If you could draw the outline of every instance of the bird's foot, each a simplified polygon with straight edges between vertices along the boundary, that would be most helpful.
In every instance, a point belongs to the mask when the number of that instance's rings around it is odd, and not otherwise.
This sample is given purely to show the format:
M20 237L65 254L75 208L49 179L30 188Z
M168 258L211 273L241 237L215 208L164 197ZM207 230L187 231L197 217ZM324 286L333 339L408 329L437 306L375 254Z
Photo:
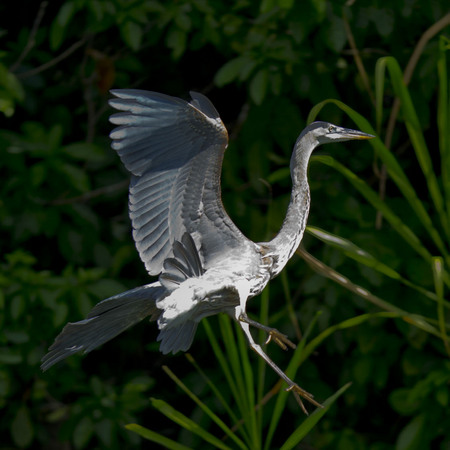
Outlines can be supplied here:
M267 330L268 335L267 339L265 343L266 345L270 342L272 341L279 345L283 350L287 350L287 346L288 346L293 349L296 349L296 345L289 339L287 335L283 334L276 329L272 328Z
M292 383L287 389L286 387L286 391L291 392L292 392L297 401L305 414L309 415L307 410L303 403L301 398L303 398L315 406L321 408L324 406L315 400L314 401L313 395L303 389L298 385L296 383Z
M239 321L250 325L254 327L262 330L267 333L268 337L265 343L267 344L272 340L284 350L286 350L288 346L295 350L296 346L287 336L276 329L261 324L251 319L247 316L245 312L239 312L236 316Z

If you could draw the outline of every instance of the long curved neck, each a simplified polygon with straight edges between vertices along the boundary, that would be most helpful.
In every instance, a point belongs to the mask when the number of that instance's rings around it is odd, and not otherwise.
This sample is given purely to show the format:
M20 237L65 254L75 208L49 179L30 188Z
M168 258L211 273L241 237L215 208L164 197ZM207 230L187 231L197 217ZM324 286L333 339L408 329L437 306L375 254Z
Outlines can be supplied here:
M270 254L274 259L274 265L272 269L272 277L278 275L297 249L302 239L308 216L310 204L310 192L307 177L307 172L309 160L312 152L318 144L311 134L307 133L298 137L292 156L290 165L292 182L293 184L290 201L285 219L279 233L266 245L270 250Z

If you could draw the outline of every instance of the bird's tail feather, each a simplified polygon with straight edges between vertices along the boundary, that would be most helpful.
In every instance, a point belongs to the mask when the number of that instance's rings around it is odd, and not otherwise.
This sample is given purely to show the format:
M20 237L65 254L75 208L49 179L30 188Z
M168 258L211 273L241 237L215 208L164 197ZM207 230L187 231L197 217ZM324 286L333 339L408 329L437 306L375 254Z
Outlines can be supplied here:
M187 320L174 327L167 327L161 330L156 340L160 343L160 350L163 354L167 354L171 352L174 354L180 351L187 351L192 344L196 330L197 330L198 322L193 320Z
M156 301L166 293L166 289L157 282L127 291L102 301L95 306L88 315L86 319L75 323L68 323L57 337L42 360L41 369L45 371L61 360L79 351L88 352L108 341L145 318L149 316L151 321L157 320L161 312L155 305Z
M165 259L163 264L164 270L160 275L159 280L161 284L171 293L175 290L185 281L190 278L199 278L204 272L199 252L191 235L185 232L179 241L174 241L173 246L173 257ZM164 354L171 353L176 353L179 351L187 351L191 345L198 325L198 321L186 317L181 320L175 320L172 325L164 325L162 328L159 322L160 332L157 339L160 344L160 351Z

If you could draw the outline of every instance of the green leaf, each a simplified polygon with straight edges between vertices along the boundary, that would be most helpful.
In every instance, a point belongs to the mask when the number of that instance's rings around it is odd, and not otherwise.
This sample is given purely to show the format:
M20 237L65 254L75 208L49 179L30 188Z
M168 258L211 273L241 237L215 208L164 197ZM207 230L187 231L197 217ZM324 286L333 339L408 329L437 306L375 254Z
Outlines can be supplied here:
M370 302L387 312L377 313L382 317L401 318L405 321L435 336L441 337L439 330L430 324L430 320L418 314L412 314L374 295L367 290L353 283L347 278L319 261L303 249L300 248L297 252L316 272L334 281L365 300ZM361 315L348 320L351 322L344 321L340 326L339 324L328 328L323 333L313 340L314 341L323 339L334 332L334 327L345 327L352 326L370 318L369 314L366 318ZM313 348L316 344L311 343L307 346L309 350L311 345ZM305 351L305 357L309 356L309 351Z
M316 11L317 15L317 20L322 21L326 16L327 1L325 0L311 0L313 6Z
M74 429L73 438L74 445L76 449L81 449L86 447L92 436L94 432L94 426L91 418L87 416L84 417L83 416Z
M267 69L260 69L253 78L250 83L249 92L250 90L250 95L252 99L256 105L260 105L263 101L266 95L268 83L268 73Z
M17 295L12 298L12 299L10 303L10 312L12 319L16 321L23 313L25 310L25 300L22 295Z
M215 76L214 81L217 86L221 87L232 82L237 79L246 79L256 63L252 60L245 56L240 56L229 61L222 66L218 71ZM246 73L246 77L242 78L240 75L244 72Z
M237 384L237 380L234 376L231 369L230 363L221 347L218 342L216 335L212 329L209 320L205 319L201 321L208 337L208 341L211 345L213 350L214 355L219 363L221 371L225 376L228 388L231 390L233 397L237 404L239 411L246 411L245 406L245 400L242 398L241 393ZM215 319L219 321L219 318Z
M134 51L138 51L140 48L143 36L142 27L135 22L127 21L120 27L120 31L122 36L124 40L130 48Z
M110 297L124 291L124 285L121 283L113 279L101 279L94 282L87 287L87 291L99 298L105 298Z
M25 406L21 406L18 410L15 417L12 422L11 427L11 434L14 442L19 448L24 448L28 447L31 443L33 439L34 432L32 423L30 417L29 410Z
M270 12L273 8L274 9L277 3L277 1L275 0L262 0L260 7L260 12L263 14Z
M334 394L327 399L323 404L324 408L318 408L306 419L303 422L289 437L281 447L281 450L289 450L297 446L327 412L330 408L335 402L351 385L351 383L347 383Z
M11 331L6 329L4 332L6 339L11 342L15 344L21 344L29 341L29 334L28 334L24 331L17 330L15 331Z
M179 59L184 52L186 47L187 36L186 32L180 29L175 27L171 27L171 28L167 34L166 41L167 46L172 50L172 55L175 60Z
M17 364L21 363L23 359L21 355L19 354L17 349L15 350L12 349L8 347L0 347L0 363L5 364Z
M285 10L289 10L293 7L295 0L278 0L277 3L280 8Z
M84 142L77 142L68 145L63 148L62 151L72 158L76 160L91 162L100 162L105 160L106 154L105 149L98 145L90 143Z
M13 115L15 108L15 103L18 101L23 101L25 94L22 86L14 74L9 71L4 65L0 63L0 111L3 112L6 117L10 117Z
M171 420L187 430L197 435L207 442L213 445L217 448L225 450L231 448L226 445L220 440L203 428L198 424L180 412L174 409L174 408L164 401L159 399L151 398L151 402L154 407L163 414Z
M298 370L302 363L307 358L304 358L304 348L315 325L318 318L318 314L316 314L304 333L300 342L294 352L287 369L286 374L290 379L294 379ZM279 425L281 417L286 407L287 398L291 394L284 389L278 393L275 405L272 412L271 419L264 449L269 450L275 432Z
M377 271L418 291L432 300L437 301L438 299L437 295L432 292L428 291L420 286L413 283L403 277L396 271L375 258L370 254L348 240L316 227L308 226L307 225L306 232L321 240L321 241L342 251L345 255L358 262Z
M375 149L378 155L386 166L388 173L397 185L412 208L443 255L447 255L447 251L440 234L436 229L424 205L416 193L413 187L400 165L391 151L384 145L380 139L374 139L369 142ZM338 100L328 99L314 106L311 110L307 122L312 122L324 106L330 103L334 104L346 113L358 126L363 131L370 134L375 134L375 132L370 124L366 119L351 108ZM421 254L428 262L431 256L427 250L428 256ZM419 246L415 246L416 251Z
M207 406L175 375L167 366L163 366L164 371L168 374L171 379L176 382L176 383L210 418L214 422L221 428L223 432L237 444L237 446L245 450L246 446L224 422Z
M115 425L111 419L104 419L99 422L95 424L95 433L99 438L104 447L108 449L112 447L114 433L113 430Z
M392 33L394 26L394 12L390 9L384 9L376 7L369 7L367 13L371 20L375 25L379 34L384 37L388 36Z
M389 397L389 402L394 410L400 414L406 416L410 416L420 408L420 401L413 401L412 398L410 389L400 388L392 392Z
M67 28L70 21L74 15L76 10L76 6L74 1L66 1L61 7L56 17L52 23L50 30L50 34L49 38L50 42L50 46L53 51L58 49L61 45L64 40Z
M449 356L450 358L450 341L447 334L446 329L446 314L445 307L448 307L449 303L444 298L444 291L443 268L444 261L439 257L433 257L432 261L432 265L433 275L436 293L438 300L438 308L437 308L439 328L440 329L443 342Z
M447 53L450 49L450 38L441 35L439 45L439 58L437 64L439 83L438 110L437 115L437 121L439 132L439 143L441 158L441 174L448 218L450 223L450 135L448 131L450 128L450 87L449 76L447 68Z
M392 57L384 57L377 60L377 68L376 72L377 76L384 77L384 68L387 66L395 93L401 102L401 110L406 127L418 161L426 180L429 192L439 216L445 233L450 239L450 229L446 213L444 209L444 202L440 190L431 159L430 153L427 147L422 131L422 127L418 118L409 92L403 80L403 75L400 67L397 61ZM430 234L443 254L447 256L445 247L441 241L439 233L435 230L429 217L424 207L416 197L415 193L411 187L408 191L402 191L407 199L413 207L424 225L428 230Z
M127 424L125 428L138 434L142 437L148 440L158 444L165 448L172 450L188 450L192 449L177 442L165 437L162 435L137 424Z
M228 315L219 315L218 319L222 336L222 341L225 348L225 358L229 365L232 377L235 381L239 403L239 412L241 416L246 418L244 425L249 437L250 441L254 447L259 447L258 441L259 437L257 429L255 410L254 386L253 381L249 379L249 370L251 372L248 353L248 345L241 330L236 322L233 323L235 332L233 332L232 321Z
M386 203L381 200L377 192L371 189L365 182L343 165L330 156L316 155L312 157L312 161L318 161L331 167L337 170L346 177L349 182L370 202L375 209L380 211L396 232L419 254L427 261L431 261L431 255L420 239L412 231L392 210Z
M422 414L417 416L409 422L407 426L403 428L398 437L395 448L397 450L418 450L424 447L420 444L423 444L421 438L423 434L426 423L425 414Z
M345 32L344 23L343 19L339 17L333 15L330 20L329 26L325 28L326 32L325 39L324 39L328 46L330 48L337 53L341 52L345 45L347 41L347 37Z
M85 171L76 166L72 164L65 163L60 165L59 169L62 174L66 176L68 183L75 189L80 192L85 192L89 190L90 186L89 178Z

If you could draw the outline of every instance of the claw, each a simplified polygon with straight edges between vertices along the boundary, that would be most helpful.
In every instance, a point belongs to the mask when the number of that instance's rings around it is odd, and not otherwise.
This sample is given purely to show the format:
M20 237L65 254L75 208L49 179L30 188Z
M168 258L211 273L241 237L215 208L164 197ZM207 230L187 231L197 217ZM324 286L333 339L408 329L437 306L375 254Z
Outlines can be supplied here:
M285 335L281 333L278 330L274 329L269 330L271 331L267 331L268 335L268 337L265 343L266 345L272 341L272 340L279 346L284 350L287 350L287 346L291 347L292 349L296 349L296 345Z
M306 400L311 403L315 406L321 408L324 406L315 400L314 401L313 395L303 389L299 386L297 384L293 383L293 384L289 386L286 390L288 392L292 392L297 401L305 414L308 415L308 412L305 407L301 399L302 396L305 400Z

